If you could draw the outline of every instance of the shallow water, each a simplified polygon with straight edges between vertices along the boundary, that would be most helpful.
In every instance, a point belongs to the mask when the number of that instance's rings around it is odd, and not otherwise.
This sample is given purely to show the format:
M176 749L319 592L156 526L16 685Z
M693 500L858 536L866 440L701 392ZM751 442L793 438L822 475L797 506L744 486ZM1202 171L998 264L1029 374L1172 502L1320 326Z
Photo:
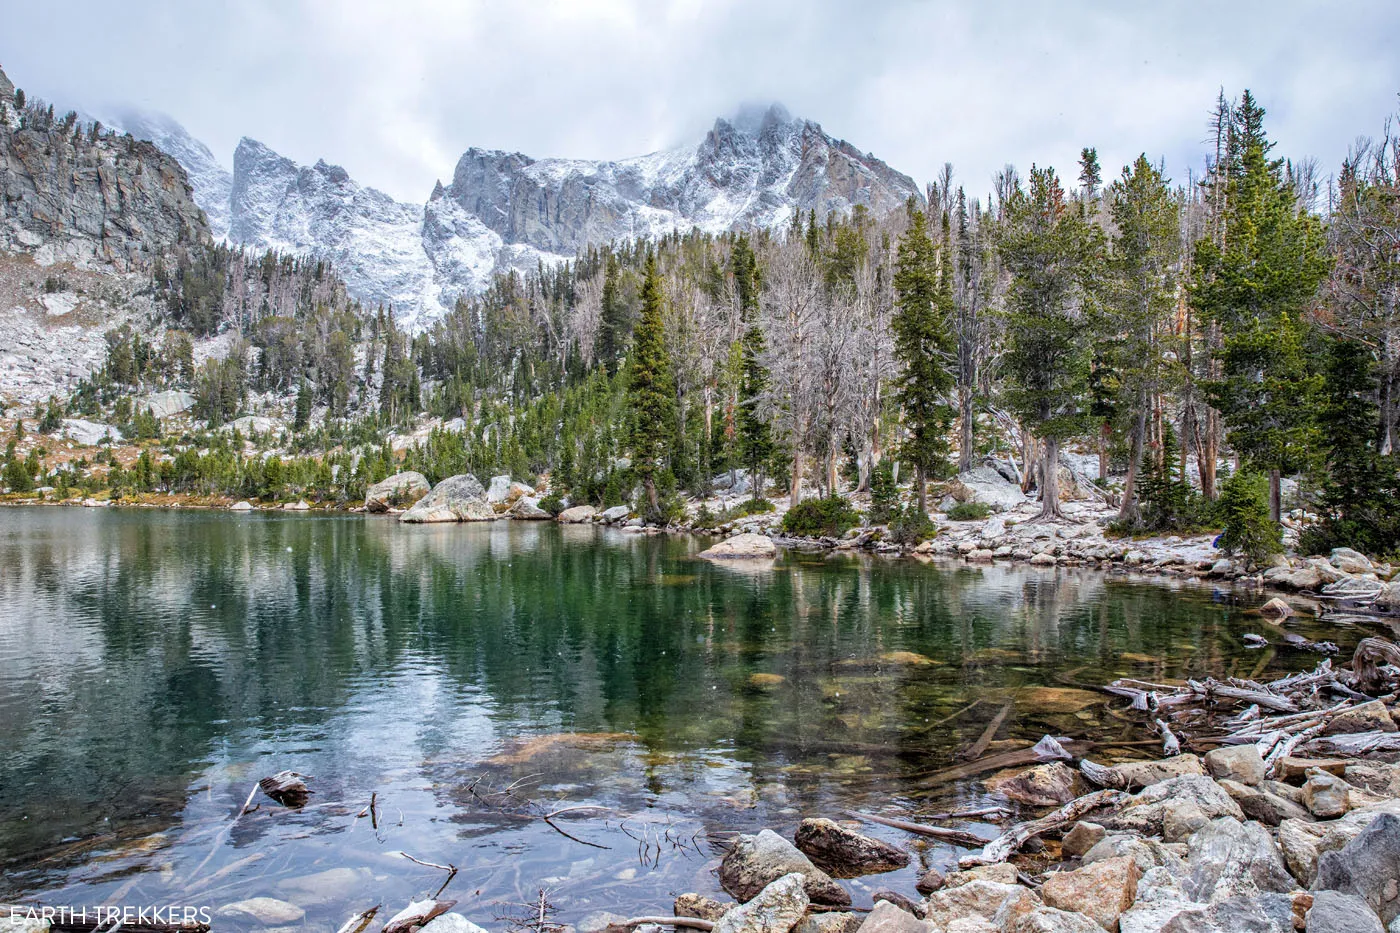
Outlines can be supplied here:
M445 894L478 923L497 928L545 889L563 923L597 911L665 913L676 892L715 892L715 851L731 833L765 825L789 833L802 816L891 807L902 815L984 802L976 780L937 781L1009 701L1015 704L991 751L1022 747L1046 733L1111 740L1151 737L1102 695L1077 689L1123 675L1155 679L1230 673L1253 677L1312 667L1315 656L1245 650L1240 636L1265 624L1239 607L1260 601L1195 583L1153 584L1091 571L788 554L770 568L716 566L693 558L700 542L545 523L406 527L382 518L38 508L0 510L0 898L58 905L218 905L265 894L307 907L305 928L331 931L353 912L381 902L389 912L438 888L446 874L402 857L459 867ZM285 768L311 776L312 803L298 813L259 796L257 809L233 821L258 778ZM904 872L845 882L860 905L880 886L907 891L921 865L946 865L958 850L929 845ZM1364 633L1303 622L1292 630L1351 648ZM540 815L585 804L607 809L561 813L550 826ZM903 833L873 827L873 833L909 846Z

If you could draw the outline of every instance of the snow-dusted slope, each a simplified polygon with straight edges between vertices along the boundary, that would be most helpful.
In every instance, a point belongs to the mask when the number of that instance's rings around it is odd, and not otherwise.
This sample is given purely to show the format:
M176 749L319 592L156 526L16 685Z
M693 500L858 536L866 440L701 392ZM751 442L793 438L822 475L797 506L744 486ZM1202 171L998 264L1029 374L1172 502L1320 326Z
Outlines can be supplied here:
M227 235L229 223L229 197L232 181L229 171L220 164L206 145L194 137L178 122L163 114L136 110L122 110L103 119L107 125L153 143L160 149L177 160L185 170L193 189L195 203L204 210L213 236L219 240Z
M236 149L229 203L229 240L249 247L317 255L331 260L352 294L367 303L392 305L400 317L412 324L425 305L432 270L422 247L423 206L399 202L380 191L357 185L343 168L319 161L312 167L302 167L253 139L243 138ZM426 305L430 313L440 310L433 304Z
M450 185L437 184L425 205L407 204L354 182L342 168L321 162L307 168L246 137L235 151L233 176L221 173L209 152L169 118L147 119L140 125L147 136L184 164L215 229L237 244L323 256L333 261L353 294L365 302L391 304L408 326L422 326L451 306L456 296L481 290L498 271L569 259L589 244L698 228L711 232L786 226L795 212L847 213L860 204L880 216L922 196L913 180L847 143L830 137L814 122L793 118L779 105L719 120L699 144L617 161L541 159L495 150L469 149L458 161ZM227 206L222 212L208 204L222 198Z

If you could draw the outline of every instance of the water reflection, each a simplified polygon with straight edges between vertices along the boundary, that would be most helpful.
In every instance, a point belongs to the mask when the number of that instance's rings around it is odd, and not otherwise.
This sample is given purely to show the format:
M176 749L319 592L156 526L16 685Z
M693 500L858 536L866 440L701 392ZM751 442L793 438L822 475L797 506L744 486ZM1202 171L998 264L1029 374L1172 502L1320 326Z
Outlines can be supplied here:
M384 519L45 509L0 509L0 857L0 896L139 903L178 895L220 903L268 893L308 907L310 924L331 929L351 910L431 892L442 880L394 853L459 865L485 920L547 883L566 920L603 906L664 904L668 891L715 888L707 867L716 834L876 800L976 796L976 784L927 785L1010 702L1014 709L994 749L1044 735L1105 735L1131 731L1081 686L1126 673L1153 678L1300 669L1312 658L1244 652L1240 636L1258 624L1200 585L1152 586L1092 573L1005 566L928 565L847 555L789 555L770 567L719 567L693 559L694 541L529 523L404 528ZM226 827L257 777L287 767L315 776L313 805L298 815L265 807ZM585 803L610 810L569 824L582 844L531 818L532 807ZM373 791L384 804L378 830L357 817ZM1351 647L1355 634L1298 630ZM491 796L515 784L515 801Z

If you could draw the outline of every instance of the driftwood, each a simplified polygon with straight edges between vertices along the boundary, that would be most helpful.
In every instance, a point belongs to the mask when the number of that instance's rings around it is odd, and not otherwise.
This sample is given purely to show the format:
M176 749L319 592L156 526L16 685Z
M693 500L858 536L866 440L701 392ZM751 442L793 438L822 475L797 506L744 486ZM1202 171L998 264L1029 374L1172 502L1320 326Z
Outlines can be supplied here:
M969 761L975 761L982 757L999 729L1010 715L1014 707L1014 701L1008 701L994 717L977 740L961 757Z
M887 826L908 832L969 848L984 846L985 840L971 833L938 827L856 811L847 811L848 815L854 818Z
M1078 798L1044 817L1019 825L986 844L980 854L963 857L958 864L964 868L1004 862L1030 839L1077 821L1087 814L1096 810L1120 806L1130 799L1130 794L1116 790L1100 790Z
M715 926L715 922L699 918L674 916L667 917L655 916L646 916L629 919L620 923L610 925L618 928L629 929L645 925L665 925L689 928L705 931L712 931Z
M1400 647L1381 638L1369 637L1359 643L1353 656L1352 667L1356 680L1356 687L1363 691L1375 693L1384 692L1393 688L1396 682L1395 674L1385 671L1384 666L1388 665L1393 668L1400 668Z
M1173 757L1180 753L1181 749L1181 745L1179 740L1170 727L1163 719L1158 719L1154 722L1160 731L1163 738L1163 753L1165 757Z
M454 900L444 900L424 899L426 900L412 902L387 922L381 933L409 933L415 927L425 926L433 919L449 911L458 902Z
M344 924L340 927L337 933L362 933L378 913L382 905L377 904L372 907L353 916Z
M303 807L309 799L310 791L302 775L296 772L285 770L259 780L259 786L267 796L281 805L295 809Z
M1389 733L1374 731L1372 732L1313 737L1304 744L1305 751L1328 755L1358 756L1373 752L1389 752L1400 751L1400 733Z
M1092 784L1099 787L1118 790L1127 790L1129 782L1122 774L1111 767L1095 763L1086 758L1081 760L1079 764L1079 769L1082 775Z

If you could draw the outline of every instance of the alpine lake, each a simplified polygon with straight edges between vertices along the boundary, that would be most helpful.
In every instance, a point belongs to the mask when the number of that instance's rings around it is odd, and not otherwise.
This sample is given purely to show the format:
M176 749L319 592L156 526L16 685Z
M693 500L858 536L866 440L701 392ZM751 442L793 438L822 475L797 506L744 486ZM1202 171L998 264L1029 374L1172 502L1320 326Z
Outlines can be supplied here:
M355 912L383 903L385 917L441 888L448 864L459 870L440 895L483 926L530 912L544 890L559 923L574 924L593 913L666 914L678 892L718 893L715 863L733 834L768 827L788 836L803 816L844 817L853 810L906 818L996 803L975 776L948 775L999 716L985 755L1028 747L1046 734L1098 741L1099 760L1160 754L1138 715L1094 688L1122 675L1160 682L1210 674L1261 677L1312 668L1316 655L1245 647L1244 633L1263 631L1258 593L1090 570L927 562L835 552L783 552L775 562L727 565L695 558L704 539L526 522L406 527L382 517L29 507L0 510L0 903L67 905L220 905L265 895L305 909L294 927L331 933ZM910 848L914 863L897 873L844 881L859 907L881 886L909 892L923 867L947 868L962 850L870 824L862 830ZM286 808L256 790L258 779L287 769L304 774L313 795L303 808ZM1366 631L1302 618L1289 629L1350 651ZM995 824L947 823L992 838Z

